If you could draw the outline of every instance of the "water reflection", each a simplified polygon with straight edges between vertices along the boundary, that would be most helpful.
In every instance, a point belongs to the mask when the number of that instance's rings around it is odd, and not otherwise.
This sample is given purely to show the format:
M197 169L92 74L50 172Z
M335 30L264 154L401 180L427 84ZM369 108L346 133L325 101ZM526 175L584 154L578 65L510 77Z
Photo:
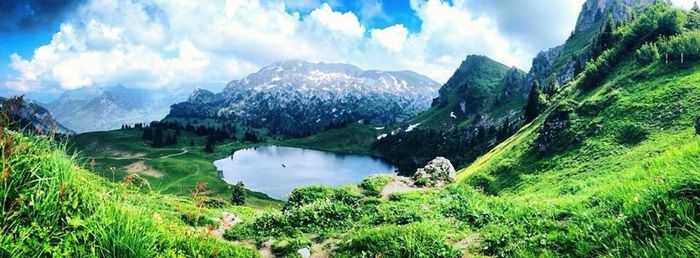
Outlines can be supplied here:
M370 174L383 173L390 173L397 169L393 165L382 159L366 155L335 153L297 148L274 146L262 146L236 151L232 156L213 162L217 169L223 171L224 180L232 184L242 180L250 190L263 192L275 198L285 199L287 194L295 187L312 184L337 185L347 183L355 183Z

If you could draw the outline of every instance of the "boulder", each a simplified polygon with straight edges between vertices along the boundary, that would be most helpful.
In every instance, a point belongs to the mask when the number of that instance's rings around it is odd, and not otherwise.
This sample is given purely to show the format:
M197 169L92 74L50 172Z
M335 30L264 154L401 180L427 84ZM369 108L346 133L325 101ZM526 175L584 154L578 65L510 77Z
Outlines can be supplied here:
M303 258L307 258L311 257L311 252L309 248L307 247L297 250L297 254L299 254L299 256Z
M438 157L428 163L425 167L418 169L414 175L414 179L416 180L416 185L420 186L429 187L441 187L447 184L455 181L455 176L456 172L453 166L449 160L443 157Z

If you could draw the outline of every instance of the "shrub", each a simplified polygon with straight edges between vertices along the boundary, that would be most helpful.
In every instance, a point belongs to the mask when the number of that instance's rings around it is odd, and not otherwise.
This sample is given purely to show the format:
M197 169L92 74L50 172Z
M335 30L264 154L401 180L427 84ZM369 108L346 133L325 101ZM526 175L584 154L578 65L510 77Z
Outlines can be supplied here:
M204 215L191 212L185 212L187 213L182 213L180 217L182 221L188 225L196 227L210 225L216 224L214 220Z
M380 196L381 192L386 185L393 180L394 176L392 175L371 175L371 176L364 178L362 182L360 183L360 187L364 190L366 195L371 196L376 196L374 197Z
M439 228L433 225L423 224L411 224L404 226L398 226L392 225L362 230L351 234L346 241L341 242L334 254L335 257L433 257L439 258L442 257L459 257L460 253L445 243L445 235Z
M339 201L346 204L354 206L359 205L363 197L358 194L353 192L349 189L341 188L333 188L326 186L308 186L294 189L285 205L284 210L289 210L313 203L318 201L327 200Z
M254 235L254 233L250 225L245 223L237 223L232 226L224 231L224 236L223 234L224 239L231 241L240 241Z
M382 206L375 207L371 215L371 223L376 225L385 224L391 224L402 225L423 221L423 216L422 212L418 206L414 205L398 204Z
M228 204L229 203L225 200L221 198L215 197L209 197L204 200L204 206L208 208L216 208L214 209L222 208L226 207Z
M338 201L323 200L287 211L288 221L290 225L305 232L310 232L337 229L345 228L351 225L360 216L360 211L354 207L342 202Z
M636 51L635 56L636 61L640 64L645 65L650 64L660 59L660 56L659 51L656 45L657 44L651 43L644 43L641 48Z
M283 214L279 212L270 212L268 213L264 213L254 219L252 223L248 225L252 231L255 232L255 236L260 237L274 237L295 236L300 234L300 231L291 225L287 217Z
M293 208L298 207L312 203L318 200L324 199L331 198L335 190L332 188L325 186L308 186L296 188L291 192L286 204L284 208L286 210Z
M137 174L131 174L129 175L128 175L124 178L123 182L126 186L146 192L151 190L149 182L144 178Z
M476 174L471 176L470 176L467 183L476 189L483 191L485 193L492 194L496 191L492 191L491 185L493 180L487 176L480 174Z
M647 130L639 126L635 125L626 125L621 128L616 137L616 141L621 144L631 146L635 145L645 140L646 140L648 134Z
M700 60L700 31L690 31L674 36L673 36L666 40L662 40L660 43L660 50L664 53L668 54L670 59L672 58L680 63L682 54L683 62L697 61Z

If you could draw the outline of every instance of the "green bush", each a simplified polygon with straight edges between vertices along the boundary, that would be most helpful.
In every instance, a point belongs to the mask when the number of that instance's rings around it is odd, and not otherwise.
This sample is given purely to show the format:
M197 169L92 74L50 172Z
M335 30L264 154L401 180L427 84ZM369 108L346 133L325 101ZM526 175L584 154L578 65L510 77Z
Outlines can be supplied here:
M225 200L221 198L217 197L208 197L203 203L205 207L218 209L226 207L229 203Z
M151 189L149 182L144 178L137 174L130 174L125 177L123 181L126 186L146 192L150 191Z
M287 211L288 220L289 224L306 232L316 232L320 231L345 228L351 226L353 223L361 214L360 210L348 204L338 201L323 200Z
M291 192L289 197L286 203L284 208L285 210L293 208L298 207L312 203L318 200L332 198L335 191L333 188L325 186L308 186L296 188Z
M196 213L192 212L185 212L187 213L182 213L180 217L181 220L188 225L198 227L200 226L213 225L216 223L213 219L201 214Z
M408 205L401 203L398 204L386 205L374 207L374 208L370 214L371 216L371 223L376 225L385 224L390 224L403 225L423 221L424 217L420 207L413 205Z
M689 62L696 61L700 60L700 31L690 31L681 34L670 37L669 39L660 41L660 51L670 56L668 57L676 62L681 62L681 55L683 55L683 62Z
M355 193L348 189L342 188L333 188L326 186L307 186L294 189L290 195L287 202L284 207L284 210L288 210L306 205L311 204L317 201L326 200L340 201L341 202L350 205L355 206L359 205L363 197L359 194Z
M334 253L334 257L381 257L390 258L394 257L398 258L409 257L451 257L453 258L461 256L459 252L455 250L445 242L446 239L444 234L437 226L426 224L412 224L403 226L387 225L351 233L349 237L338 246Z
M363 179L359 186L364 190L366 195L375 197L380 196L381 192L386 185L393 180L394 176L392 175L373 175Z
M269 213L264 213L254 219L252 223L248 225L251 231L255 232L255 236L259 238L266 237L274 237L295 236L300 234L299 230L291 225L286 215L282 213L278 212L267 212Z
M491 184L492 186L493 179L487 176L480 174L476 174L469 177L467 183L471 186L487 194L496 194L494 193L498 192L493 190Z
M644 65L650 64L660 59L660 56L659 51L655 43L646 43L641 46L642 47L635 52L635 58L638 63Z
M224 231L224 236L223 234L224 239L231 241L240 241L255 235L250 225L245 223L237 223L232 226Z

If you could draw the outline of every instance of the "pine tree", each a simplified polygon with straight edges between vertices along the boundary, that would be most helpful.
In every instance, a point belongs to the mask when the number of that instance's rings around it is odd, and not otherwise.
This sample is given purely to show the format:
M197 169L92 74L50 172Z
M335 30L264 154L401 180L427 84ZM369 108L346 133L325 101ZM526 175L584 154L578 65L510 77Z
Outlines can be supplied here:
M205 143L204 152L209 153L213 153L214 149L214 140L212 136L213 135L209 135L206 140Z
M540 107L542 104L541 97L542 93L538 82L534 81L528 96L527 102L524 108L524 117L525 123L531 122L538 116L540 111Z
M615 27L614 21L611 15L608 15L603 27L595 41L595 47L593 51L593 57L597 56L603 53L607 49L611 48L613 45L613 34Z
M700 13L700 6L699 6L697 1L695 1L693 6L691 10L695 12Z
M244 185L242 181L240 181L234 185L232 189L232 195L230 200L231 204L236 205L244 205L245 203L245 198L246 200Z
M153 137L152 147L156 147L156 148L164 146L163 145L163 132L161 127L156 125L155 130Z

